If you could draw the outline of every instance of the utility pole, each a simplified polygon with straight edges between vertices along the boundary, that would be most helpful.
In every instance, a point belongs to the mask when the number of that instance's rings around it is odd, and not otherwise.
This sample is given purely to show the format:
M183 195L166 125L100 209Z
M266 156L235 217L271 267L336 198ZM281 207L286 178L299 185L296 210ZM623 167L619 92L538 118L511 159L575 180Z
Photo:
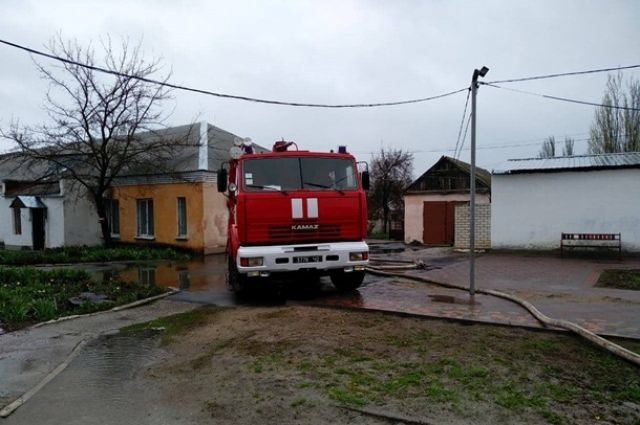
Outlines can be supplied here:
M470 264L470 277L469 288L470 296L473 298L475 294L475 206L476 184L476 122L477 118L476 99L478 85L477 81L479 77L484 77L489 70L485 65L480 70L475 69L473 73L471 87L471 98L472 102L471 107L471 159L470 182L470 227L469 242L470 250L469 254Z

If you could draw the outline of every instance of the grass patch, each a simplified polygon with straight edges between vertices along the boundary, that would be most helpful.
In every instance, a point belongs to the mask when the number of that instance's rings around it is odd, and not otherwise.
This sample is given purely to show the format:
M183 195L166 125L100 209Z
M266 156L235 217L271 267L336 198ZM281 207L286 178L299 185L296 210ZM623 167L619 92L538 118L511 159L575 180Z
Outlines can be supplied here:
M96 247L76 246L74 247L67 247L47 249L40 251L0 250L0 264L16 266L43 264L52 264L98 262L119 261L141 261L167 259L172 260L187 260L191 258L191 254L168 247L117 246L113 247Z
M135 333L154 328L163 328L162 344L167 345L171 343L176 336L187 332L206 323L211 315L220 312L221 308L204 307L181 313L172 315L146 322L134 324L120 329L124 333ZM202 366L206 359L202 357L195 360L195 366Z
M295 408L300 407L306 404L308 404L308 400L304 397L300 397L291 402L290 407Z
M636 290L640 290L640 269L609 269L603 271L598 280L596 286L603 287L609 287L619 289Z
M146 285L115 280L100 282L93 281L86 271L71 269L61 269L45 270L28 267L0 267L0 325L7 330L14 330L36 322L53 319L64 316L78 314L84 314L107 309L162 293L165 290L154 285ZM68 299L79 296L82 292L90 292L105 295L108 300L98 303L85 303L78 305L72 304Z
M360 407L366 406L370 401L366 395L362 390L354 388L349 388L341 386L337 387L331 388L327 391L330 398L338 402L343 404L352 405Z
M474 331L466 333L467 328L458 328L456 332L464 329L464 334L441 338L436 333L426 330L403 330L379 337L382 344L362 344L333 348L328 352L306 357L297 363L296 372L304 383L314 382L313 387L339 403L361 407L369 404L382 405L393 401L428 400L454 412L464 412L469 403L488 403L513 415L535 414L543 421L554 424L571 424L571 416L561 407L568 405L580 406L586 401L598 405L614 406L626 401L640 404L640 373L632 366L609 354L570 336L528 332L525 336L516 337L512 330L483 327L474 327ZM279 365L275 370L280 370L287 365Z

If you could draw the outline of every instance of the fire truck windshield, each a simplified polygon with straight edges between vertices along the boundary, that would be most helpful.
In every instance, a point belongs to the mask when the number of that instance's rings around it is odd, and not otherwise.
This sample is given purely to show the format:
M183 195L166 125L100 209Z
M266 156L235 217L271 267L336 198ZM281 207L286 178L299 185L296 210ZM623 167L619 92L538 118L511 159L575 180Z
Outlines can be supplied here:
M348 159L315 157L287 157L285 158L267 158L249 159L243 162L243 182L245 191L284 191L305 189L310 190L353 190L357 189L356 171L354 162Z

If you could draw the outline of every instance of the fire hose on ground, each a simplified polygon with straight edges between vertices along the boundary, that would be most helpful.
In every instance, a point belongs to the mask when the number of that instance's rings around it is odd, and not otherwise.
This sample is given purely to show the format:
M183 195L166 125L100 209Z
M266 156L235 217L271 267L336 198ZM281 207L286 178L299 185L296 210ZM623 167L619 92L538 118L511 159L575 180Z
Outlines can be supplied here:
M481 289L476 289L477 293L488 295L508 300L519 305L524 308L537 320L545 327L552 326L570 331L582 337L601 348L606 350L640 367L640 355L608 340L570 321L548 317L539 311L534 305L527 301L516 296L503 292L490 289ZM384 264L366 267L366 271L372 274L407 279L457 290L468 291L468 288L458 284L437 282L423 277L397 272L391 272L391 270L403 270L416 269L420 268L420 264Z

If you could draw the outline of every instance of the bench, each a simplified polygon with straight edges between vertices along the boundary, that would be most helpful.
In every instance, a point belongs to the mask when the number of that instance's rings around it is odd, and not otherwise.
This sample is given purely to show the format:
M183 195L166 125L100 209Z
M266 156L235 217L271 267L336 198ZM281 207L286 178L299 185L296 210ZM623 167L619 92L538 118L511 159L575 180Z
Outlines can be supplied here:
M621 233L561 233L561 256L563 256L565 248L594 248L617 249L620 257L622 256Z

